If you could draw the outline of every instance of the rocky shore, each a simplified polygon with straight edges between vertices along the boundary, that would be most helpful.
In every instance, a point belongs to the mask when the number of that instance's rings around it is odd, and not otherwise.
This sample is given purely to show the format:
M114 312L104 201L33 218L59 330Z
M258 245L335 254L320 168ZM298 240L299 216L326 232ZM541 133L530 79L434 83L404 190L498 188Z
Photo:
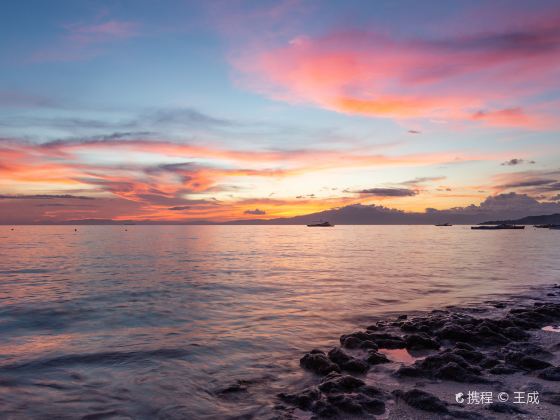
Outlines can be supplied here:
M560 285L554 285L525 295L465 308L451 307L412 317L401 315L391 320L381 320L363 330L340 336L340 344L329 349L313 349L301 357L300 366L310 373L310 382L300 389L279 394L278 412L281 419L321 418L447 419L452 418L477 419L560 419L560 298Z

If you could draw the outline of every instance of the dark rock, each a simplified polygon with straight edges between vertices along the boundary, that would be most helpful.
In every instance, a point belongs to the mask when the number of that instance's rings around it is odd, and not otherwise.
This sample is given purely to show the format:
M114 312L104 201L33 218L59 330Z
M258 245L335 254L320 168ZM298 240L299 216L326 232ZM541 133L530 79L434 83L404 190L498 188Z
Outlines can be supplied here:
M402 366L397 370L396 375L398 376L413 377L417 377L426 376L426 372L423 370L417 367L411 366Z
M431 370L440 368L451 362L455 363L464 368L467 369L473 373L480 373L480 370L471 365L462 357L450 351L444 351L436 355L429 356L419 362L422 369Z
M545 361L535 358L531 356L527 356L520 352L508 352L505 357L505 361L520 368L531 371L536 370L544 369L551 366L551 364Z
M500 364L501 362L497 358L489 357L485 357L483 360L478 363L480 367L484 368L485 369L489 369L494 367Z
M333 418L338 416L339 414L338 410L331 404L324 400L318 400L313 404L312 411L317 414L321 418Z
M453 340L459 341L468 342L472 340L472 333L469 332L462 327L458 325L454 324L446 324L444 327L436 331L435 334L438 338L442 339Z
M476 336L479 343L483 345L500 344L506 344L511 341L503 335L495 331L486 325L481 325L477 330Z
M406 345L404 340L399 336L387 333L372 333L369 335L369 339L375 342L378 346L380 348L394 349L399 348L405 348Z
M389 363L391 361L383 354L379 353L375 351L370 351L366 360L369 364L373 365L385 363Z
M503 349L506 352L510 352L510 351L523 353L524 355L539 356L549 357L553 355L542 347L534 343L525 341L523 342L512 342L506 345Z
M507 337L513 340L521 341L522 340L526 340L530 338L530 334L518 327L508 327L503 330L503 334Z
M373 414L379 415L385 413L385 403L381 399L368 397L368 395L360 394L358 398L358 402L363 408L365 410Z
M278 395L280 399L303 410L309 410L314 402L318 400L321 395L318 389L314 387L312 387L304 390L299 393L288 394L286 393L282 393Z
M340 372L340 368L327 357L324 352L318 351L313 351L306 354L300 359L300 365L304 368L312 371L316 373L321 375L325 375L332 372Z
M510 366L505 365L501 364L503 365L498 365L488 370L488 372L494 375L503 375L512 374L518 372L518 370Z
M360 348L365 349L379 350L378 349L379 347L374 341L370 340L366 340L362 342L361 341Z
M369 366L367 362L359 359L353 358L351 360L341 365L341 368L349 372L360 373L365 373L369 370Z
M476 348L471 345L467 343L462 342L458 342L455 344L455 348L460 349L462 349L472 351L476 351Z
M355 349L360 348L363 342L363 341L358 338L354 336L350 336L346 337L342 336L340 340L342 346L349 349Z
M348 375L343 375L336 373L332 373L325 377L318 387L321 391L326 393L337 392L351 392L365 385L364 381L358 378Z
M436 341L431 338L426 334L422 333L413 334L405 336L405 340L406 348L411 350L432 349L437 350L440 348L440 344Z
M548 367L539 373L538 377L542 379L548 380L551 381L560 381L560 367Z
M487 409L498 413L511 414L522 414L527 412L523 410L518 407L518 406L514 404L496 401L486 407Z
M406 344L405 343L402 339L397 340L389 339L379 339L375 341L379 347L379 348L392 349L396 349L405 348Z
M394 395L399 398L401 398L409 405L420 410L428 411L438 413L447 413L448 409L445 402L433 395L424 391L417 389L412 389L412 390L405 392L398 390L394 391Z
M362 414L363 410L362 406L353 398L348 395L344 394L335 394L327 396L327 400L331 405L344 412L354 414Z
M461 357L467 361L471 363L478 363L482 361L485 357L485 355L484 354L477 351L461 349L457 349L453 350L453 354L455 354Z
M551 393L547 395L546 395L544 399L544 401L545 401L551 404L560 406L560 393Z
M362 360L352 357L347 354L341 349L336 347L330 350L328 354L329 359L333 362L337 364L341 369L352 372L361 373L365 373L369 368L368 363Z
M404 315L401 315L397 317L397 321L407 320L408 316L406 314L402 314Z
M340 365L349 361L353 358L344 352L344 351L337 347L331 349L328 353L328 358L333 362L339 365Z
M454 362L450 362L442 367L438 369L435 373L435 377L441 379L452 380L457 382L474 383L483 383L488 382L485 378L481 377L466 370L466 369Z

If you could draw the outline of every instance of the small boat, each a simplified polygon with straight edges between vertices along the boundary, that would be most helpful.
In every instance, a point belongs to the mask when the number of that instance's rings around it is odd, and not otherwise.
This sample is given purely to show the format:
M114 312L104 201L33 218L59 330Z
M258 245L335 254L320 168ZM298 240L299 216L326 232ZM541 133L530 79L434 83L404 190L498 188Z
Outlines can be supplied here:
M501 230L512 229L516 230L525 228L525 226L521 225L499 224L501 225L488 225L472 226L471 229L476 230Z
M307 223L307 227L335 227L330 222L326 221L322 221L314 223L308 224Z
M553 225L548 228L551 230L560 230L560 225Z
M538 225L533 225L533 227L538 228L550 228L556 225L550 224L540 224Z
M440 227L449 227L453 226L452 224L448 223L444 223L440 224L436 224L435 226Z

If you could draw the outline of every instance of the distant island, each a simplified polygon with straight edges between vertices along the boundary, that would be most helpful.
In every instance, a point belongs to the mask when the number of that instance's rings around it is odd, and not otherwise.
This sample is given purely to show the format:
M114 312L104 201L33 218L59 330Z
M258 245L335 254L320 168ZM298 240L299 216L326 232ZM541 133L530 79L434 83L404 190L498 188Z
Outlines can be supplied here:
M556 214L533 216L529 216L518 219L512 220L502 220L488 221L480 223L482 225L512 224L519 225L529 225L560 224L560 213L554 213Z

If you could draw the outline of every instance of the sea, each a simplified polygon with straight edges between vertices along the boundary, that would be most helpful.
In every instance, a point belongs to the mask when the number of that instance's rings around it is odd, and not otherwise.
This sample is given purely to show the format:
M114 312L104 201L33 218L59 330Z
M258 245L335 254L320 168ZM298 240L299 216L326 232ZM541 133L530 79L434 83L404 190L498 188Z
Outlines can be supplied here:
M528 227L524 230L473 231L467 226L338 226L330 228L309 228L302 226L0 226L0 418L5 419L267 419L276 416L279 392L295 391L312 378L298 366L300 356L313 348L328 348L338 343L339 335L361 329L378 319L458 305L477 304L521 293L540 285L560 283L560 231Z

